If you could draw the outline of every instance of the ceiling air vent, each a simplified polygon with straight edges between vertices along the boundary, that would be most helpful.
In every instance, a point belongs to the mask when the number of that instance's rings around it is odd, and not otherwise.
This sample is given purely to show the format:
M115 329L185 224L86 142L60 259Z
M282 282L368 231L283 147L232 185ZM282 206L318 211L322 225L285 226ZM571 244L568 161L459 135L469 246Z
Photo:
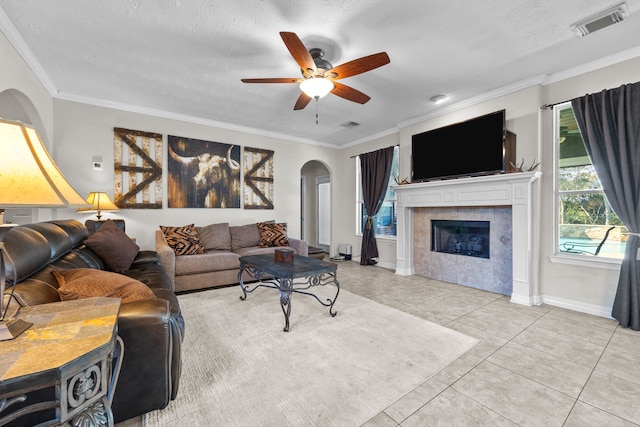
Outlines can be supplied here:
M629 11L625 2L621 4L600 12L578 22L572 25L571 28L578 37L582 37L594 32L623 21L629 16Z

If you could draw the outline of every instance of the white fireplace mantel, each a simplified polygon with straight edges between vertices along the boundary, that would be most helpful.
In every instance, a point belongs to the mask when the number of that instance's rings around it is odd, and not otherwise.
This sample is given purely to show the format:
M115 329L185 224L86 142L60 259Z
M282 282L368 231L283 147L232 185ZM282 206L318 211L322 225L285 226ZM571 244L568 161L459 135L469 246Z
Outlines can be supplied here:
M513 173L400 185L393 188L397 195L397 254L396 275L414 275L413 220L413 208L424 207L467 207L490 206L512 206L512 235L513 290L511 297L512 302L527 305L540 304L539 296L534 281L534 259L532 251L532 236L533 230L532 217L533 183L541 176L541 172L521 172Z

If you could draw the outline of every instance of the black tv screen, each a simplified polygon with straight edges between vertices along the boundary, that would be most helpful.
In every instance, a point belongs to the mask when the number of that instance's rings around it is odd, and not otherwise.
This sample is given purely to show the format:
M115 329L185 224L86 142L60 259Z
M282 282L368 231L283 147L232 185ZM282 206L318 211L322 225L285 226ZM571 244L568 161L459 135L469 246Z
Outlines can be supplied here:
M492 113L440 128L413 135L412 140L412 182L500 173L505 172L505 110L501 110Z

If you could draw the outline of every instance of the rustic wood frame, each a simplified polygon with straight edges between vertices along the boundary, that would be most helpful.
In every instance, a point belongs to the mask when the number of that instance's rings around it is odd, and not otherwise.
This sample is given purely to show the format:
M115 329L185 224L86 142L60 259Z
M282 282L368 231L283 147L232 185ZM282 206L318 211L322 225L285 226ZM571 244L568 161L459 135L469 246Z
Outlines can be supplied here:
M163 147L162 134L119 128L114 128L114 202L119 208L142 209L162 209L162 173ZM124 144L128 147L128 154L127 159L123 158L124 154L123 149ZM124 181L128 183L129 190L123 195ZM155 159L151 157L151 146L153 142ZM138 166L138 158L142 159L142 166ZM141 192L142 201L138 201L138 196ZM149 191L153 191L153 201Z
M244 147L244 209L274 209L273 200L274 170L274 151L256 148Z

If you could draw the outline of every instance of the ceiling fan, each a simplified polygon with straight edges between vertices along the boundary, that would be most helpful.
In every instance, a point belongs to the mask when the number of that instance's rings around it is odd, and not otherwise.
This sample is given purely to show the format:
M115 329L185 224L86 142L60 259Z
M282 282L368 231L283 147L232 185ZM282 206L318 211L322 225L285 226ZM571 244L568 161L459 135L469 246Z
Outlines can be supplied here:
M297 35L291 32L280 32L280 35L289 51L301 69L302 78L254 78L240 79L245 83L299 83L302 91L295 104L294 110L304 109L312 99L318 99L330 93L351 101L363 104L370 100L369 96L351 87L337 82L337 80L363 73L388 64L390 60L386 52L382 52L359 58L334 67L329 61L323 59L324 52L317 48L307 49Z

